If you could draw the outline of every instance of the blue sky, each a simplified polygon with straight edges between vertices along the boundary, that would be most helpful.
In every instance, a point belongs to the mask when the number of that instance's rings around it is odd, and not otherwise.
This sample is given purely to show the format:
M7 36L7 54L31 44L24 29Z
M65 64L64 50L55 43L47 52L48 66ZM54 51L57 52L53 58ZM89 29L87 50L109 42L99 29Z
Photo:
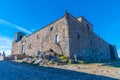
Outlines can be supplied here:
M0 0L0 52L5 51L6 51L7 54L10 54L11 44L12 41L14 36L14 33L18 31L24 32L28 35L37 30L52 22L61 17L64 15L64 10L66 10L74 16L76 17L83 16L89 20L94 26L94 32L95 32L105 40L110 43L116 45L119 54L120 52L120 38L119 34L120 30L120 0L79 0Z

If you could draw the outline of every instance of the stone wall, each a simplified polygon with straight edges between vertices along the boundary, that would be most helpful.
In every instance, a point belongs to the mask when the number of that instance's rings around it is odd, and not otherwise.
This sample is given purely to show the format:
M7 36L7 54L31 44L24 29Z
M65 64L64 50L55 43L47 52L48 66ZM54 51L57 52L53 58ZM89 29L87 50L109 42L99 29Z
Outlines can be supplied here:
M13 41L12 44L12 48L11 52L12 56L14 54L20 54L21 52L21 41L17 42Z
M36 32L27 37L23 37L22 40L21 40L18 42L13 42L12 50L12 54L17 54L22 53L21 46L24 45L25 47L25 54L30 55L34 55L39 51L45 51L51 49L57 53L59 54L63 54L67 56L69 56L69 46L68 35L68 31L65 17L62 17L62 18L51 24L40 30L39 30ZM55 38L57 34L59 37L59 42L57 43L55 42Z
M116 48L116 46L110 44L109 47L110 48L111 60L119 60Z
M82 18L78 20L71 15L67 15L69 16L68 23L69 21L69 34L70 38L69 36L70 50L70 54L72 59L74 60L78 59L76 60L95 61L110 60L111 59L110 56L109 44L106 42L92 31L93 29L92 30L92 25L88 22L83 20L87 20L83 18ZM84 23L81 23L82 22Z

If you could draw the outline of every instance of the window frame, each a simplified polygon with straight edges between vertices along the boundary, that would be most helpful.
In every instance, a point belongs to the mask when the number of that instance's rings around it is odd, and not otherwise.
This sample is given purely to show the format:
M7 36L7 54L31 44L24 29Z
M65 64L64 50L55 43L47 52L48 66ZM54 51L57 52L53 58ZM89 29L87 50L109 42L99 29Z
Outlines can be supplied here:
M55 43L59 43L60 41L60 36L59 35L55 35Z

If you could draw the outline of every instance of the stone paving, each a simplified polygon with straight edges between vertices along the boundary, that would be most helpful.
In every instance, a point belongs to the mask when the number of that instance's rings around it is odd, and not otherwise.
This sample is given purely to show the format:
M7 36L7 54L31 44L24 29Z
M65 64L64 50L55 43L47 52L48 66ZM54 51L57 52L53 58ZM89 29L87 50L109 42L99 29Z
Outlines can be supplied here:
M118 78L114 78L101 75L101 76L99 75L87 73L80 71L76 71L65 69L56 68L52 67L38 66L32 65L21 63L19 63L11 61L3 60L5 61L0 61L0 80L119 80L120 78L116 79ZM80 69L82 69L81 67ZM74 70L74 67L73 68Z

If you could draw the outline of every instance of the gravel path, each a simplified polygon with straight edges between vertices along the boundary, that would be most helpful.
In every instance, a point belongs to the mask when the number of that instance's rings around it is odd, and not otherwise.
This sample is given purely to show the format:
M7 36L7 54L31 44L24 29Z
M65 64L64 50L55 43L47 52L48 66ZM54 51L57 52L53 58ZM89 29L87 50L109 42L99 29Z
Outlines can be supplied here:
M70 70L55 68L49 67L37 66L33 66L26 64L20 63L9 61L0 61L0 80L120 80L118 79L112 78L103 76L99 76L94 74L90 74L82 72L78 71L80 72Z

